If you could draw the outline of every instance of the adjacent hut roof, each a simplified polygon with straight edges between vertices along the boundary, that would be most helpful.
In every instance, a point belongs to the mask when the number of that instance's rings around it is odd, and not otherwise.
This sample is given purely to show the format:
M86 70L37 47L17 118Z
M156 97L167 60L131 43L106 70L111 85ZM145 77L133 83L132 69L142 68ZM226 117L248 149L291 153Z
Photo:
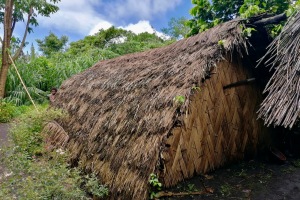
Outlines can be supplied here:
M59 122L69 136L68 147L71 153L71 157L89 170L99 172L100 177L110 188L114 199L120 194L124 198L143 199L148 195L145 189L149 175L156 169L162 139L168 134L176 122L180 113L184 113L189 103L189 99L193 86L198 86L216 63L225 59L225 55L233 51L240 52L246 48L246 41L242 34L241 21L235 20L220 25L190 38L181 40L168 46L140 53L131 54L109 60L101 61L82 73L74 76L63 83L58 93L55 106L66 110L69 114L69 118ZM177 96L185 96L185 101L180 107L180 112L178 112L178 105L173 99ZM221 39L223 44L219 44Z
M265 119L265 124L270 125L272 124L292 128L298 118L300 110L300 38L300 12L298 12L288 20L281 33L271 44L265 58L269 59L265 62L275 69L275 72L268 83L264 92L268 94L261 105L259 112L259 117Z

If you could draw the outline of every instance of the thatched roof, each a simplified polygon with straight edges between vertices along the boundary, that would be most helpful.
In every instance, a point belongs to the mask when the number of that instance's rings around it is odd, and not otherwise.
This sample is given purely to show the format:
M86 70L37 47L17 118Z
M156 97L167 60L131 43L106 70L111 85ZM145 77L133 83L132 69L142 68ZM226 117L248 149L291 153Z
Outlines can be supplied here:
M300 110L300 65L300 11L288 20L281 33L272 43L269 48L268 52L264 58L270 58L265 62L275 69L275 72L268 83L264 92L268 94L264 100L259 111L259 117L265 119L265 124L270 125L272 124L292 128L298 118Z
M59 122L69 135L68 147L71 152L71 158L87 169L99 173L99 177L110 187L114 199L121 195L123 199L145 199L147 195L148 176L157 169L160 147L163 139L177 122L178 117L186 111L193 86L201 85L200 83L210 71L211 67L223 60L225 55L234 51L241 52L246 46L246 42L242 34L241 21L235 20L215 27L207 31L190 38L181 40L168 46L140 53L131 54L109 60L101 61L82 73L75 76L64 82L58 93L55 106L66 110L70 117L66 120ZM174 103L174 98L179 95L185 97L185 101L182 105ZM223 39L223 46L217 43Z

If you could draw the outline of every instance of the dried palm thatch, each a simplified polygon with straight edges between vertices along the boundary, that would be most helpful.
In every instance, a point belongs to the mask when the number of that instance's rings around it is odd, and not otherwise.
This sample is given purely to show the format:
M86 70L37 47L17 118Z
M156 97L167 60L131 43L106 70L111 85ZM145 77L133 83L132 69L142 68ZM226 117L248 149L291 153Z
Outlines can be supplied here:
M264 91L267 95L267 96L262 103L258 113L260 118L264 119L266 125L270 125L272 124L292 128L299 116L300 108L300 57L300 12L290 17L290 18L280 34L271 44L267 53L262 59L263 60L270 57L265 63L275 69L275 72L269 81Z
M45 138L45 146L46 150L51 151L57 147L65 147L66 144L69 138L68 134L67 134L61 126L55 121L47 123L42 132Z
M166 187L170 186L185 178L191 177L195 173L202 173L215 168L226 162L243 157L244 151L250 150L254 151L258 140L258 134L263 128L256 120L255 110L260 98L260 93L254 85L233 88L224 90L223 86L230 83L252 77L251 71L241 57L247 48L246 41L242 34L241 21L235 20L220 25L193 37L179 41L169 46L148 51L124 56L109 60L99 62L84 72L75 76L64 82L60 89L54 106L69 112L69 118L58 121L70 138L65 146L70 150L72 162L79 164L87 170L97 172L100 180L109 185L112 199L146 199L148 195L148 180L150 173L157 173Z

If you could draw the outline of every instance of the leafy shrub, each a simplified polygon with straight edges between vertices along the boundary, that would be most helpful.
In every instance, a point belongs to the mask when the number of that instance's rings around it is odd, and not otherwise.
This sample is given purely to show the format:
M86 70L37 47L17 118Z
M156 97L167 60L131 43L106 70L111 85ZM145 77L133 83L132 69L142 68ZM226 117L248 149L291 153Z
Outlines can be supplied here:
M2 100L1 102L0 100L0 123L6 123L10 121L12 119L24 113L30 109L32 107L28 106L17 106L12 103L8 102Z
M48 110L42 107L38 107L40 111L33 109L29 112L22 115L18 120L19 121L16 125L12 127L11 131L13 140L16 146L18 146L24 152L31 156L41 154L43 150L43 138L40 133L45 123L50 121L63 115L59 110Z
M95 197L99 198L103 198L103 197L107 196L109 191L108 190L104 185L100 185L98 180L95 174L93 172L91 175L87 175L85 176L86 180L85 187L86 191Z
M153 173L151 173L149 179L149 183L151 188L150 193L150 199L156 199L158 196L158 192L161 191L162 187L162 183L160 183L160 182L157 175Z
M91 196L96 197L103 197L108 195L108 189L99 183L95 175L84 176L78 168L71 168L67 162L68 154L65 150L59 149L50 152L44 150L43 137L40 133L45 123L55 118L63 116L62 112L55 110L50 110L46 107L39 106L37 111L32 109L16 120L17 124L11 129L11 136L13 145L0 150L0 160L1 166L4 166L4 173L0 175L0 199L58 199L62 200L79 199L91 199Z
M0 101L0 122L3 123L9 122L13 117L15 113L16 109L14 105L13 104L2 101Z

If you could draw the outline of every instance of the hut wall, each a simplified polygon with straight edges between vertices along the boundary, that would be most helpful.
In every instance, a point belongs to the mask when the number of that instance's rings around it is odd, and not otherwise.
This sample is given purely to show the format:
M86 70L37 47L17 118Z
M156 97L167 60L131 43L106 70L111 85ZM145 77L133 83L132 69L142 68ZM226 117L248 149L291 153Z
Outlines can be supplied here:
M259 139L265 131L262 122L257 120L256 112L261 101L261 92L256 83L251 83L246 85L242 85L226 89L222 89L225 85L250 78L254 78L250 67L246 67L238 57L237 60L231 63L224 61L218 64L218 67L214 69L214 73L211 78L206 80L194 94L190 99L190 106L187 113L181 116L183 122L181 126L174 127L165 140L165 148L160 154L164 164L164 169L161 175L165 186L171 186L184 179L191 177L195 174L205 173L218 167L226 163L243 158L246 153L254 155L256 152Z

